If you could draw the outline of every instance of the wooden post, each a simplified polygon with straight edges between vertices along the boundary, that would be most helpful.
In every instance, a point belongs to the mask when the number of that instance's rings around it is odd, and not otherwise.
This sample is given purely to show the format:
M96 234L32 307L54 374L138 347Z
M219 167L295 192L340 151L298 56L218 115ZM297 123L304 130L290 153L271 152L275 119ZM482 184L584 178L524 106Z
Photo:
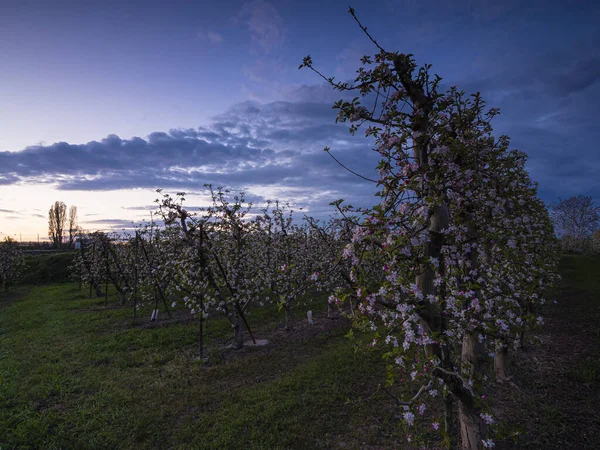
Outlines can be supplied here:
M136 317L137 302L138 280L138 240L139 236L138 235L138 231L136 230L135 238L134 243L134 287L133 310L133 322L135 325Z

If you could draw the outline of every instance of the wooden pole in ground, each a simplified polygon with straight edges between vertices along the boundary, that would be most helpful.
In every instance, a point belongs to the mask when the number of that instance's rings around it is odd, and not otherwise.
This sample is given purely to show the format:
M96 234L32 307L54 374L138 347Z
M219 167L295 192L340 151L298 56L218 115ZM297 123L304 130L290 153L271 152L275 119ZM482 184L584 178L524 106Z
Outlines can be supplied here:
M138 230L136 232L134 243L134 287L133 310L133 322L135 325L136 317L137 302L138 284Z
M105 260L105 268L106 272L105 277L105 307L107 307L108 303L108 286L109 272L108 251L106 243L104 246Z

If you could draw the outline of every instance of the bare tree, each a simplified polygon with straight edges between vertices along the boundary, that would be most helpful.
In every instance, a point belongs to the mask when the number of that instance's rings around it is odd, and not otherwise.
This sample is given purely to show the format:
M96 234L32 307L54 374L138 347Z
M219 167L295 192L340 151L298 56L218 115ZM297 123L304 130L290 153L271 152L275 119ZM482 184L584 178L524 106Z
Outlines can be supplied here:
M576 239L581 239L591 236L600 226L600 206L595 205L591 196L577 195L564 200L560 199L551 205L549 209L557 232L563 236L569 236Z
M48 234L53 243L56 248L61 248L62 246L64 232L67 219L67 208L64 202L56 201L51 207L49 211L49 225Z
M68 217L69 225L69 242L68 244L69 248L73 248L75 238L78 230L77 219L77 207L72 205L69 209L69 219Z

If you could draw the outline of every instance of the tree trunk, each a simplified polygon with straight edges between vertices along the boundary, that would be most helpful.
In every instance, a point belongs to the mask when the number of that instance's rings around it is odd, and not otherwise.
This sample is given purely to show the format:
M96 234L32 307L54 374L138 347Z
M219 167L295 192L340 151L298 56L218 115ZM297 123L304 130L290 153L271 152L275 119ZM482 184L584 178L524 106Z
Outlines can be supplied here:
M354 306L353 301L354 295L352 294L348 296L348 302L351 316L354 318L355 317L354 310Z
M443 395L444 407L444 430L446 434L448 441L451 447L455 443L454 432L454 398L451 392L445 387Z
M236 311L230 319L231 321L234 333L234 341L229 347L236 350L243 348L244 343L243 330L243 326L241 318Z
M443 237L440 232L449 226L449 213L447 205L443 204L436 207L431 218L429 230L430 234L430 238L426 248L426 256L436 258L440 258L443 242ZM435 275L433 270L429 264L425 264L419 268L420 272L416 277L416 284L425 298L429 295L435 295L434 279ZM441 332L442 328L441 318L437 306L425 301L424 307L427 317L423 324L428 333L437 332ZM425 350L428 357L436 356L442 360L442 353L440 345L426 345Z
M458 406L461 438L461 449L466 450L479 450L483 448L482 440L484 436L484 428L483 421L477 413L472 402L459 398ZM475 374L478 374L481 370L478 346L478 340L474 334L468 334L463 337L461 353L461 374L465 380L473 380Z
M204 357L204 326L203 328L204 320L204 315L203 311L200 312L199 329L199 338L200 358L203 359Z
M525 335L524 331L521 331L519 334L519 350L523 351L524 349L525 351Z
M481 419L474 409L465 403L459 401L458 405L460 425L461 443L461 450L483 450L483 440L484 434Z
M482 440L485 435L485 428L482 420L475 409L473 402L474 398L459 398L459 415L461 439L461 448L464 450L478 450L482 448ZM481 343L477 337L475 330L463 336L461 351L461 363L460 372L465 381L473 382L477 382L481 380L483 376L483 366L485 358L485 344ZM470 212L466 211L462 213L464 222L467 227L467 234L471 238L472 242L476 243L478 239L478 233L474 223L474 218ZM477 247L469 249L469 258L472 270L479 271L479 252ZM475 298L480 299L481 293L479 289L475 289ZM484 260L488 256L484 254Z
M494 368L496 381L502 383L506 382L511 378L508 374L508 347L507 342L503 341L501 342L502 348L498 351L496 351L494 359Z
M285 303L283 307L284 308L285 316L285 329L287 330L291 329L292 318L292 314L291 309L289 304Z

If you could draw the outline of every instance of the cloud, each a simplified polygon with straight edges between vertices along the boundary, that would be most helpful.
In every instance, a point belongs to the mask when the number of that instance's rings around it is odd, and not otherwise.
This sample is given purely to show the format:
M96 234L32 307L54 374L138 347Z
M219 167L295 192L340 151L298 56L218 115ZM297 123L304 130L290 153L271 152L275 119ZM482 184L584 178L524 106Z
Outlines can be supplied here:
M283 20L272 3L262 0L252 0L254 1L244 3L238 14L234 19L235 23L241 21L246 25L251 37L251 41L254 46L253 50L269 53L282 45L284 40Z
M125 229L129 230L134 228L136 222L132 220L116 219L100 219L96 220L86 221L83 225L83 229L94 229L99 226L104 230L108 230L113 229L118 230ZM139 224L139 220L137 223Z
M139 220L131 220L116 218L102 219L87 221L82 224L82 228L88 231L101 230L106 232L122 230L133 230L138 226L151 223L150 215ZM159 216L155 215L151 218L153 223L159 226L164 226L164 222Z
M221 44L224 40L223 36L219 33L213 31L207 30L199 30L197 33L197 38L200 40L205 41L209 41L210 43L217 44Z
M141 211L145 211L157 209L158 206L155 204L156 205L152 205L132 206L122 206L121 208L126 210Z
M253 57L252 62L241 66L241 72L248 82L243 85L244 91L250 99L267 101L274 100L277 90L288 83L293 68L286 60L289 54L289 49L285 49L286 39L286 30L283 19L273 4L263 0L254 0L243 4L236 16L232 19L235 24L244 26L249 35L248 46L249 55Z
M557 90L566 96L575 92L582 91L596 83L600 78L600 57L585 57L575 62L573 66L566 71L556 76L555 83Z
M17 182L19 178L17 176L10 174L0 174L0 185L9 185L13 184Z
M349 101L356 96L354 92L342 91L334 90L330 84L323 82L315 84L289 84L282 86L278 92L278 96L281 100L300 103L305 102L309 99L311 103L315 103L326 104L331 110L331 105L335 102L341 99ZM353 80L345 80L350 84Z
M122 139L115 135L83 144L56 143L51 145L30 147L18 152L0 152L0 166L17 181L25 183L54 183L61 190L109 190L133 188L162 188L190 193L202 191L204 183L246 191L248 200L258 204L275 193L314 209L341 197L372 198L375 191L373 187L343 169L322 150L326 145L347 166L371 178L377 178L375 169L378 159L367 139L352 139L345 124L335 124L336 113L329 103L280 101L268 103L248 101L234 105L223 113L214 117L209 125L195 129L174 129L167 132L153 132L145 138ZM155 210L157 206L138 205L122 207L131 210Z
M527 57L521 59L521 53L505 58L498 62L489 65L486 76L474 80L456 79L451 84L458 84L464 90L469 92L484 91L493 93L502 98L508 96L531 100L548 99L548 98L563 99L574 93L588 89L598 82L600 78L600 49L596 44L600 38L600 32L596 31L585 37L559 47L554 47L549 50L532 54L527 54L527 48L522 51Z
M0 209L0 213L17 214L19 214L19 212L14 210Z
M115 219L98 219L96 220L92 220L85 222L87 223L102 224L109 224L124 223L131 224L132 222L131 220Z
M110 135L100 141L92 141L85 144L72 144L60 142L47 146L29 147L19 152L0 152L0 164L14 182L23 177L33 177L38 182L58 182L59 185L68 184L72 177L90 181L110 175L131 176L143 169L171 175L200 169L220 171L233 170L251 161L257 164L268 164L274 153L269 149L255 148L256 142L250 137L239 137L227 132L219 136L220 142L210 140L211 134L205 139L202 131L188 130L173 130L169 133L159 132L152 133L145 139L137 137L125 140L115 135Z

